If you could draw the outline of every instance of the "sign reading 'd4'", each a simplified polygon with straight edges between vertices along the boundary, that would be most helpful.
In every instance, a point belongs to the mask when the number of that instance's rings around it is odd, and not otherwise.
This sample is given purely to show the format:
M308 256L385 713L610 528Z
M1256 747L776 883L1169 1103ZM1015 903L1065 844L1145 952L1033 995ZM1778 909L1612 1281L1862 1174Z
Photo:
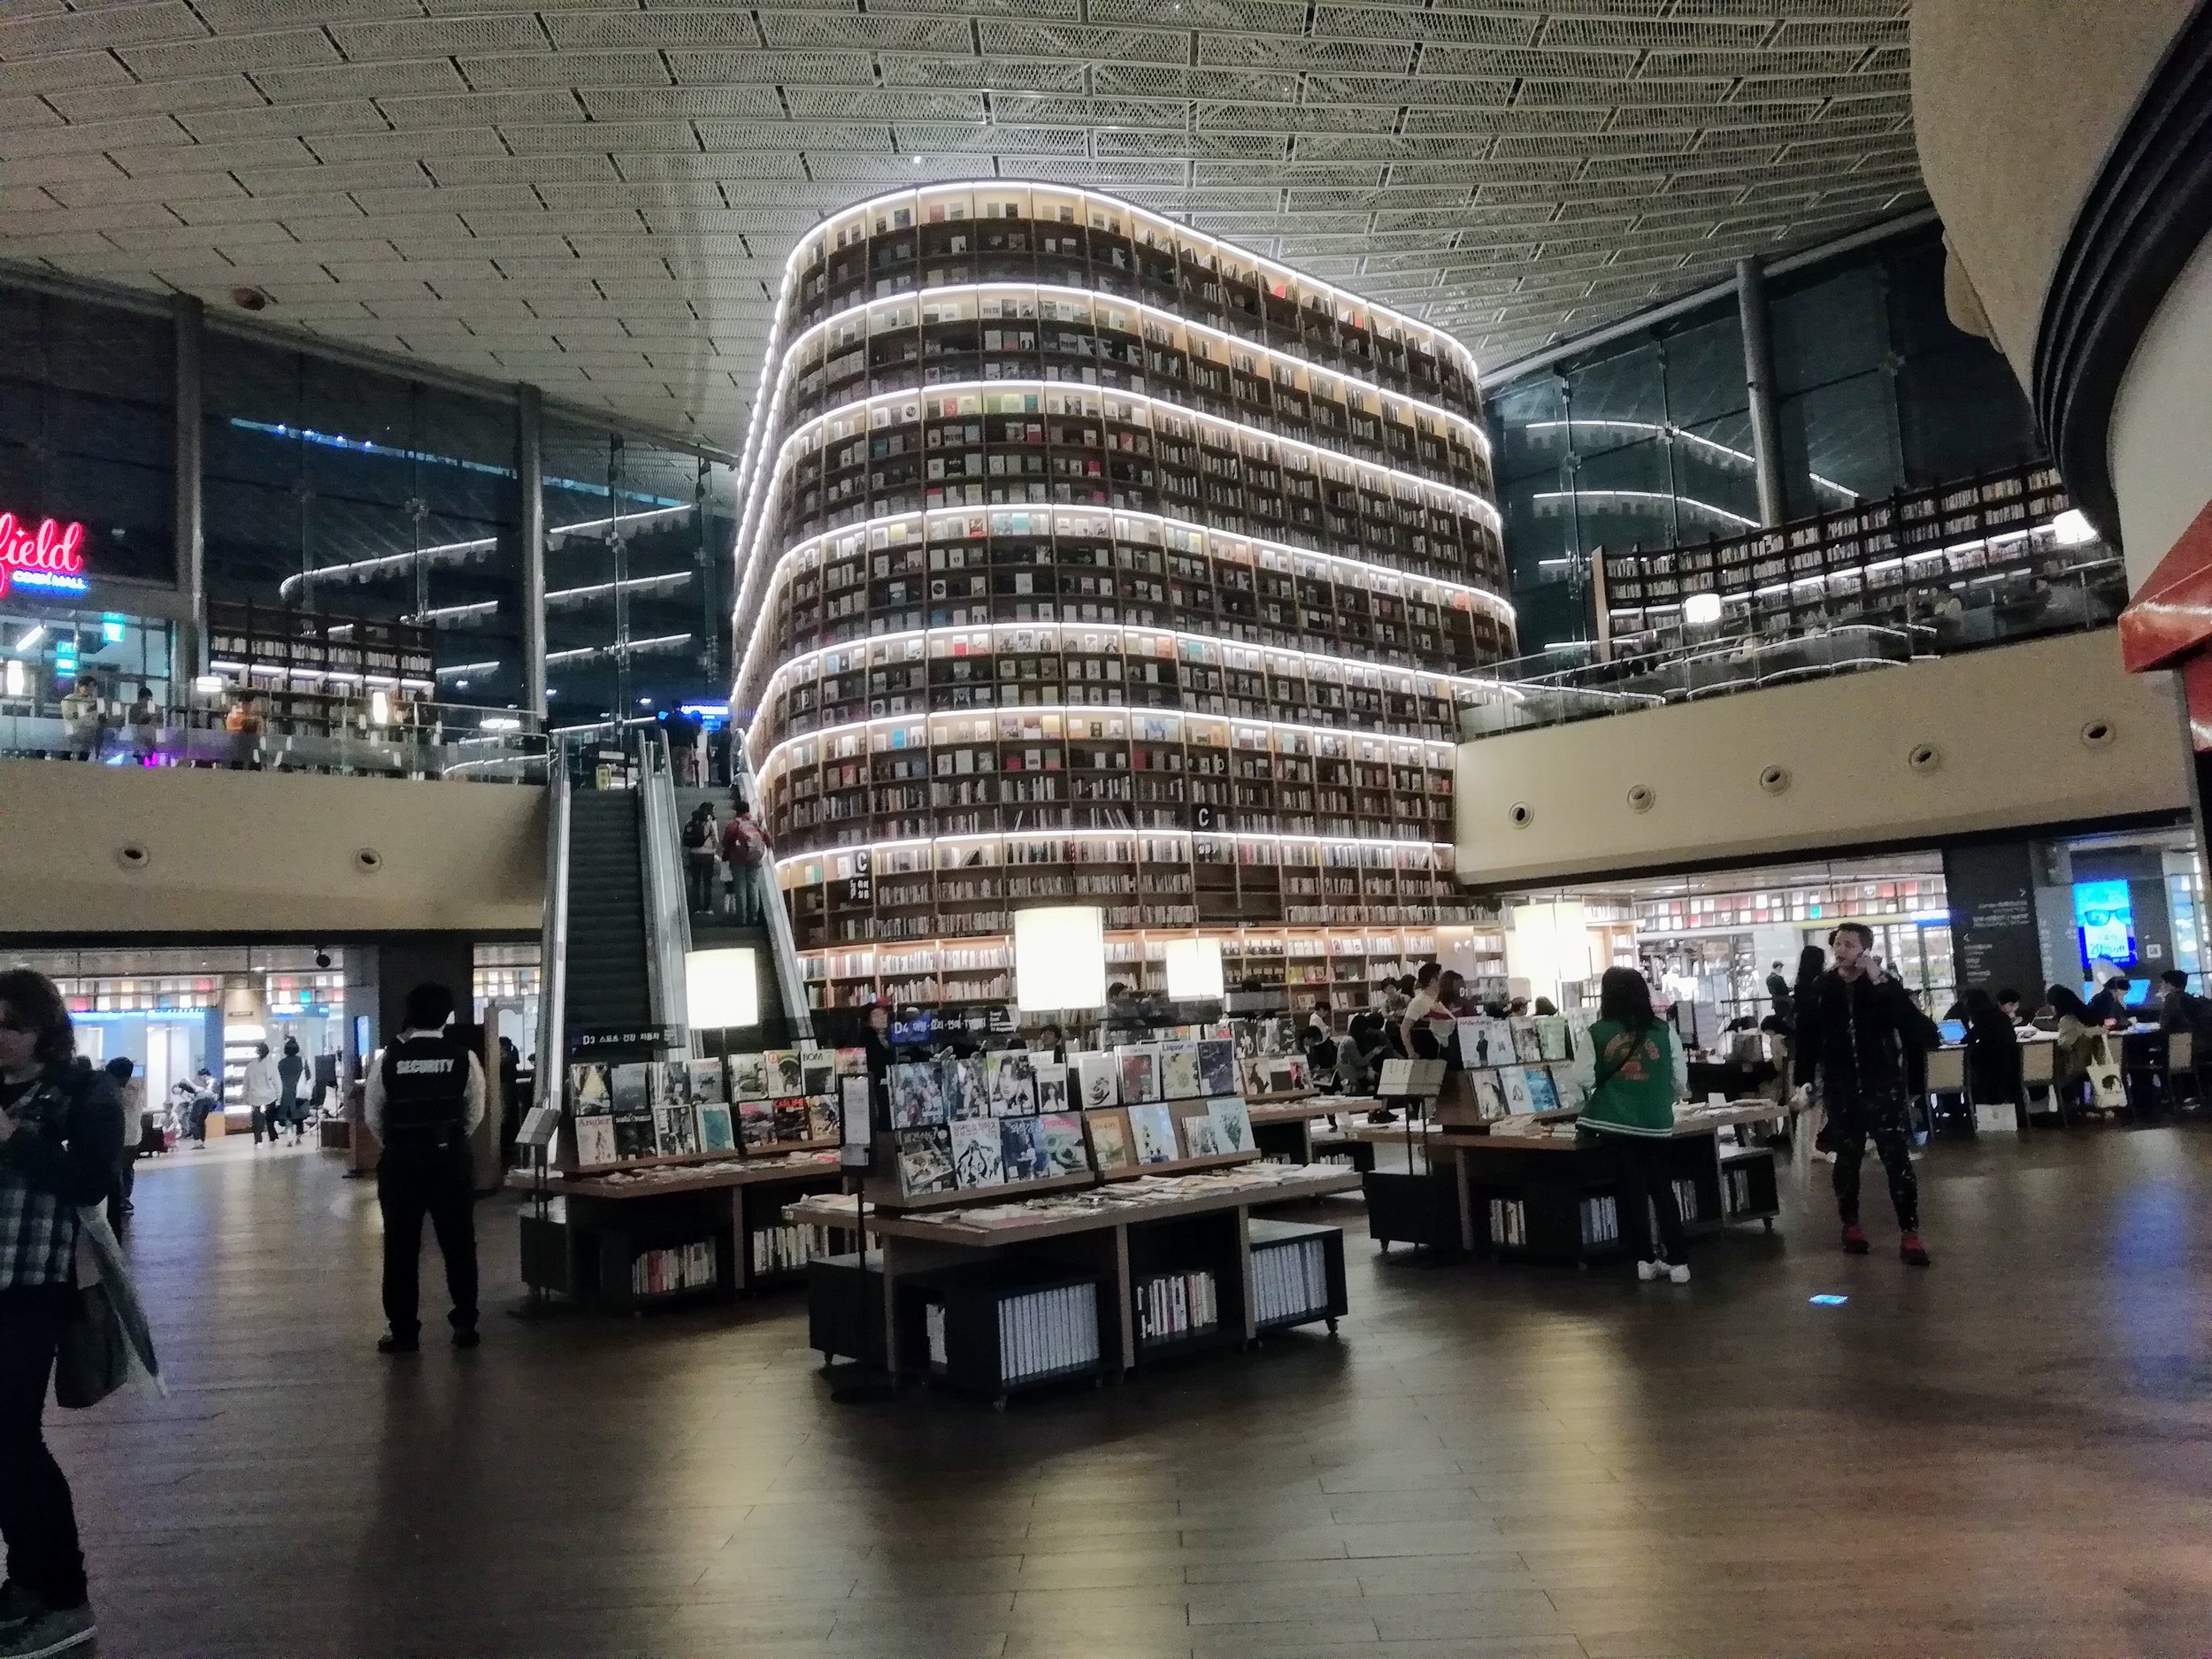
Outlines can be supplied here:
M81 523L63 523L49 518L34 527L11 512L0 511L0 597L15 587L68 594L85 594L90 586L82 574L84 564L81 549L87 531Z

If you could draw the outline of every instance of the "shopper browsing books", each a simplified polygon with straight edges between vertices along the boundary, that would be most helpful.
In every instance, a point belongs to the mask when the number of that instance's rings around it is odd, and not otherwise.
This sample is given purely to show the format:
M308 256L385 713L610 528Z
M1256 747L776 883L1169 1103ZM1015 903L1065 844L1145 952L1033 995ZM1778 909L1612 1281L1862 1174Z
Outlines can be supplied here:
M1860 1166L1870 1137L1885 1168L1901 1236L1900 1256L1909 1265L1928 1266L1930 1258L1918 1233L1917 1186L1909 1155L1908 1118L1908 1051L1924 1053L1940 1045L1939 1033L1899 983L1878 976L1870 967L1871 930L1860 923L1845 923L1829 937L1835 965L1813 981L1800 1010L1793 1077L1801 1092L1818 1079L1828 1118L1827 1139L1835 1156L1833 1179L1846 1253L1866 1254L1870 1246L1860 1224Z
M1635 1258L1640 1280L1670 1279L1678 1285L1689 1280L1682 1220L1663 1153L1671 1138L1676 1102L1686 1093L1686 1060L1673 1034L1652 1007L1648 985L1635 970L1616 966L1601 976L1599 1016L1572 1062L1585 1102L1577 1125L1578 1140L1607 1164L1616 1185L1624 1233ZM1650 1217L1657 1217L1658 1238L1651 1239Z
M1395 1024L1399 1052L1408 1058L1421 1057L1416 1045L1416 1032L1426 1023L1438 1006L1437 986L1442 972L1440 964L1432 962L1423 965L1415 977L1414 988L1409 1000Z
M473 1224L473 1170L469 1139L486 1113L486 1084L480 1060L466 1044L445 1030L456 1009L452 993L442 985L425 982L408 993L403 1030L371 1064L365 1088L364 1118L381 1146L377 1190L384 1225L383 1301L389 1330L376 1346L382 1354L412 1353L419 1347L419 1275L422 1223L428 1217L440 1248L453 1306L449 1319L457 1348L478 1346L478 1277Z

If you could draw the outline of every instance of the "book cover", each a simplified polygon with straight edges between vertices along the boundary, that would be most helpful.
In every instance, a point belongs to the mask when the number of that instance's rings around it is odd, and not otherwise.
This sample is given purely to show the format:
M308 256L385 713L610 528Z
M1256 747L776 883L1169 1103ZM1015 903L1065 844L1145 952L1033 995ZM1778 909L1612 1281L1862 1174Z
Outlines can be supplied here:
M898 1130L895 1138L898 1176L902 1195L911 1198L955 1190L956 1184L953 1165L949 1128L941 1125Z
M1499 1071L1494 1068L1484 1068L1468 1072L1479 1117L1486 1121L1506 1115L1509 1110Z
M1537 1018L1539 1041L1541 1056L1544 1060L1563 1062L1571 1059L1570 1022L1565 1016L1543 1016Z
M617 1161L655 1156L657 1150L655 1122L651 1109L634 1114L616 1114L612 1119Z
M618 1115L636 1115L649 1112L652 1103L652 1074L655 1069L649 1062L615 1065L611 1069L612 1109Z
M580 1167L590 1167L615 1163L618 1159L613 1119L610 1114L600 1113L575 1118L574 1123L578 1164Z
M938 1066L924 1062L893 1064L887 1072L893 1128L902 1130L941 1125L949 1120Z
M1548 1069L1558 1103L1562 1109L1580 1110L1586 1099L1586 1092L1571 1063L1553 1064Z
M985 1057L985 1079L992 1116L1002 1118L1034 1115L1038 1110L1033 1057L1025 1050L991 1052Z
M1506 1066L1499 1069L1499 1076L1509 1114L1528 1114L1535 1110L1525 1069L1519 1066Z
M757 1053L732 1055L728 1056L728 1083L730 1098L734 1102L768 1099L769 1095L765 1056Z
M1235 1050L1233 1041L1218 1039L1203 1039L1197 1043L1200 1092L1210 1098L1235 1094L1238 1088Z
M1080 1116L1073 1113L1041 1114L1039 1118L1050 1174L1059 1176L1088 1172L1089 1168Z
M1271 1092L1270 1063L1266 1057L1256 1055L1240 1056L1238 1064L1241 1093L1254 1095L1263 1095Z
M686 1104L664 1104L654 1109L657 1150L662 1156L686 1156L697 1152L696 1124L693 1107Z
M938 1063L941 1093L947 1118L949 1121L991 1117L990 1096L987 1083L984 1057L979 1054L964 1056L945 1056Z
M655 1105L660 1107L691 1104L689 1067L686 1060L661 1062L655 1073Z
M1002 1178L1007 1182L1042 1179L1051 1172L1041 1118L1033 1115L1011 1117L999 1120Z
M1502 1019L1486 1017L1461 1023L1474 1027L1474 1043L1471 1050L1463 1033L1462 1039L1462 1063L1470 1066L1484 1065L1495 1067L1514 1063L1517 1058L1509 1024Z
M1056 1063L1040 1062L1033 1066L1038 1110L1046 1115L1063 1113L1073 1109L1070 1097L1071 1079L1068 1066Z
M1096 1168L1102 1173L1133 1166L1135 1161L1131 1141L1131 1129L1126 1111L1118 1108L1107 1108L1083 1114Z
M1212 1156L1221 1152L1212 1117L1210 1113L1185 1117L1180 1120L1183 1140L1184 1156L1189 1157Z
M800 1093L809 1096L823 1095L833 1091L836 1064L832 1052L825 1049L802 1051L799 1057L803 1087Z
M803 1142L810 1138L808 1102L803 1097L779 1098L772 1102L773 1137L776 1143L789 1144Z
M841 1098L838 1104L838 1117L846 1143L865 1146L875 1125L872 1124L873 1091L870 1079L864 1075L840 1078Z
M1201 1095L1201 1088L1198 1046L1194 1041L1174 1041L1160 1046L1160 1091L1162 1098L1171 1100L1189 1099Z
M1102 1052L1082 1052L1074 1056L1079 1102L1086 1110L1114 1106L1120 1103L1118 1064L1114 1055Z
M1241 1097L1233 1094L1210 1100L1208 1106L1219 1150L1225 1153L1245 1153L1255 1149L1254 1135L1246 1103Z
M1178 1143L1171 1115L1165 1103L1149 1102L1128 1107L1132 1144L1140 1164L1176 1161L1178 1155Z
M833 1051L833 1069L839 1077L865 1077L868 1071L867 1051L864 1048L841 1048Z
M815 1141L833 1143L841 1140L841 1120L838 1101L833 1096L810 1096L807 1102L808 1128L806 1139Z
M731 1108L727 1103L711 1102L695 1106L697 1149L705 1153L730 1152L737 1149Z
M772 1108L768 1102L762 1100L739 1102L737 1109L741 1144L746 1151L757 1151L772 1143L774 1137L774 1116Z
M1540 1063L1544 1059L1540 1035L1534 1019L1524 1018L1509 1021L1514 1045L1514 1056L1525 1063Z
M796 1050L775 1049L764 1052L763 1056L768 1093L772 1098L787 1098L803 1094L803 1070L800 1056Z
M1523 1068L1532 1102L1532 1110L1540 1112L1556 1110L1560 1104L1550 1070L1544 1065L1532 1065Z
M1126 1106L1160 1100L1159 1055L1156 1047L1149 1045L1125 1045L1116 1049L1120 1102Z
M1394 1056L1384 1060L1379 1070L1378 1087L1379 1094L1385 1097L1402 1096L1411 1092L1412 1063L1409 1059Z
M611 1091L608 1066L597 1064L580 1064L570 1067L570 1084L572 1109L578 1116L609 1113L612 1108Z
M687 1064L687 1091L690 1102L695 1106L726 1102L728 1098L722 1061L718 1058L692 1059Z
M1000 1125L988 1118L956 1120L949 1125L951 1153L957 1187L964 1189L999 1185L1002 1178Z

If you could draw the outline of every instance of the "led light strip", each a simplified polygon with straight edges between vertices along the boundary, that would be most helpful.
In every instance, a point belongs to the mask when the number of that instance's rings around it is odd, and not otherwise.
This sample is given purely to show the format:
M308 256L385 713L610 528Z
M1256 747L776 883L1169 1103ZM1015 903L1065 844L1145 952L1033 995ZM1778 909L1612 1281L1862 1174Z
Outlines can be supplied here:
M1615 502L1640 506L1666 504L1695 511L1746 528L1758 528L1758 520L1693 497L1666 492L1623 489L1578 489L1571 491L1538 492L1530 497L1536 503L1558 503L1575 501Z
M627 655L671 649L690 641L695 636L687 633L655 637L639 641L617 642L610 645L577 648L549 653L546 658L548 664L572 662L602 656Z
M943 847L983 841L1051 841L1096 843L1148 839L1209 840L1237 843L1292 844L1389 850L1417 850L1452 853L1454 842L1256 832L1195 831L1185 828L1018 830L895 839L780 856L775 862L778 872L811 861L828 862L842 856L878 853L904 847ZM1043 860L1030 864L1001 864L996 869L1044 868ZM1355 869L1367 866L1316 864L1315 868ZM921 872L871 871L872 877Z
M1485 588L1404 572L1333 554L1312 552L1229 531L1216 530L1197 522L1134 511L1092 506L1000 503L993 505L951 507L903 512L852 523L818 534L793 545L778 557L766 594L762 596L733 682L733 701L739 701L754 666L754 657L773 610L777 588L787 581L802 556L830 541L857 534L864 538L875 526L918 519L926 533L914 545L927 546L926 526L933 518L968 517L979 511L1048 513L1056 515L1052 534L1058 535L1056 516L1107 514L1194 532L1210 539L1217 536L1243 541L1254 547L1294 559L1313 559L1354 573L1404 584L1426 583L1449 595L1466 595L1509 626L1517 625L1517 611L1509 601ZM1086 623L1058 620L1025 623L979 623L964 625L967 629L986 626L1135 629L1144 632L1176 634L1178 630L1127 623ZM1356 659L1327 657L1294 647L1261 645L1210 635L1181 633L1181 636L1249 649L1271 651L1371 667L1387 666ZM1389 665L1390 671L1457 678L1441 671L1410 669ZM1409 595L1370 587L1365 590L1403 600ZM1179 556L1219 557L1210 547L1198 554ZM1164 556L1175 553L1162 541L1158 549ZM961 544L971 545L979 539L963 537ZM872 635L866 638L879 640L903 635ZM733 621L744 614L742 606L733 613ZM856 640L826 649L863 642Z
M1451 760L1453 740L1357 728L1318 726L1267 718L1202 712L1185 708L1151 708L1121 704L1056 703L975 707L961 710L936 710L905 715L872 717L788 736L780 740L753 768L763 788L787 757L799 744L826 741L841 734L885 727L933 724L939 720L996 719L1033 715L1081 718L1118 717L1221 723L1228 726L1301 733L1313 738L1414 746L1423 749L1418 763L1427 766ZM940 746L933 734L918 749L866 750L858 756L821 756L817 764L870 759L876 754L926 754ZM1120 739L1063 736L1049 741L1188 742L1187 737L1147 739L1131 732ZM1342 759L1365 764L1406 764L1388 756L1379 759L1348 755L1317 758ZM962 747L972 743L1031 741L1024 738L1008 740L995 738L946 738L945 746ZM1233 753L1278 752L1241 749L1233 741L1225 745L1203 745ZM1057 775L1088 776L1094 773L1064 767Z
M1624 419L1575 416L1566 419L1527 422L1523 429L1528 431L1570 430L1576 426L1605 427L1660 435L1710 450L1733 463L1755 465L1755 455L1672 425ZM1831 490L1851 504L1863 499L1858 493L1826 477L1809 471L1807 477L1815 486Z
M917 308L917 320L906 328L883 331L887 334L943 325L945 318L931 322L918 315L923 306L951 297L1008 293L1079 299L1085 304L1119 305L1208 337L1233 351L1254 352L1269 362L1289 364L1423 412L1460 430L1486 461L1492 456L1488 434L1466 417L1413 395L1392 389L1356 371L1336 368L1227 332L1148 303L1092 288L1014 280L965 283L935 287L865 300L812 324L783 349L775 398L780 406L794 378L795 360L812 337L855 317L907 304ZM1071 319L1038 317L991 319L979 317L949 320L975 322L978 326L1071 324ZM872 330L854 342L861 349L879 335ZM1093 327L1103 326L1094 317L1087 319Z
M435 561L493 549L497 546L499 537L490 536L433 546L410 551L326 566L287 576L280 584L280 596L289 599L298 585L313 580L367 573L372 574L412 567L419 560ZM548 537L642 522L648 520L695 511L695 505L686 503L549 527Z

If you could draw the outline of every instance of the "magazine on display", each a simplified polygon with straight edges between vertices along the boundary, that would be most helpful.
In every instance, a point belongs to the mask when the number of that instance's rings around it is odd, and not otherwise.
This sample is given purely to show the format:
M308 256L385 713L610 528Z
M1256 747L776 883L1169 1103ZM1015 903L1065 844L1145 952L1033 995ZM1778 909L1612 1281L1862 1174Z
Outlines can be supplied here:
M1493 1067L1469 1071L1471 1084L1479 1117L1486 1122L1505 1116L1509 1109L1499 1071Z
M803 1143L810 1139L809 1113L808 1102L803 1098L783 1098L772 1102L774 1140L777 1144Z
M574 1121L578 1166L587 1168L615 1163L618 1156L613 1118L609 1113L578 1116Z
M1033 1060L1025 1050L993 1051L985 1057L985 1080L992 1115L1002 1118L1035 1115L1038 1110Z
M949 1119L939 1067L928 1062L895 1064L887 1069L892 1127L899 1131L942 1125Z
M900 1191L909 1199L955 1190L956 1185L949 1127L941 1125L929 1127L902 1129L895 1133Z
M823 1049L803 1051L799 1056L802 1082L802 1093L810 1097L833 1093L836 1072L836 1056L833 1051Z
M1034 1115L1007 1118L1000 1120L1002 1179L1008 1182L1042 1179L1051 1173L1041 1120Z
M1551 1070L1540 1064L1523 1068L1531 1100L1531 1110L1540 1112L1556 1111L1561 1103L1555 1090Z
M1175 1162L1179 1155L1174 1123L1169 1108L1162 1102L1146 1102L1127 1107L1133 1146L1139 1164Z
M951 1155L956 1183L963 1189L995 1186L1003 1179L1000 1125L990 1119L957 1119L949 1125Z
M1525 1068L1518 1066L1500 1067L1499 1077L1505 1098L1509 1115L1523 1115L1536 1110Z
M1056 1177L1087 1173L1090 1167L1086 1149L1081 1116L1071 1113L1041 1114L1039 1118L1048 1159L1048 1172Z
M1073 1103L1070 1098L1071 1079L1070 1070L1066 1065L1050 1063L1039 1063L1034 1069L1038 1110L1042 1114L1064 1113L1073 1109Z
M1225 1153L1245 1153L1255 1149L1254 1137L1246 1103L1241 1097L1232 1095L1210 1100L1208 1106L1219 1150Z
M1194 1041L1176 1041L1162 1044L1160 1051L1160 1096L1167 1100L1184 1100L1200 1096L1201 1091L1198 1045Z
M1548 1067L1558 1104L1563 1109L1579 1110L1586 1102L1586 1093L1574 1066L1569 1064L1555 1064Z
M658 1156L681 1157L699 1151L694 1109L687 1103L662 1105L655 1109L656 1148Z
M1509 1021L1512 1033L1515 1056L1524 1063L1541 1063L1544 1058L1540 1033L1532 1018L1523 1018Z
M763 1149L772 1144L774 1138L774 1115L772 1107L766 1100L752 1101L741 1102L737 1107L739 1133L741 1147L749 1152Z
M772 1097L786 1098L802 1095L804 1092L804 1071L799 1053L795 1050L778 1049L765 1051L763 1056L769 1093Z
M703 1153L729 1152L737 1149L731 1107L727 1103L713 1102L695 1107L696 1117L697 1150Z
M1120 1103L1132 1106L1160 1100L1159 1054L1153 1045L1125 1045L1116 1049L1115 1056L1118 1071Z
M611 1085L609 1067L602 1064L580 1064L570 1066L570 1089L574 1111L580 1115L606 1113L612 1110Z
M833 1095L810 1097L807 1103L808 1123L808 1139L818 1142L836 1142L841 1136L841 1123L839 1102Z
M1233 1041L1223 1039L1203 1039L1198 1044L1200 1092L1210 1098L1234 1094L1238 1087L1235 1047Z
M1087 1110L1114 1106L1121 1103L1118 1083L1119 1072L1116 1056L1108 1053L1083 1052L1074 1056L1079 1104Z
M1549 1062L1563 1062L1571 1058L1571 1022L1566 1016L1540 1016L1536 1020L1542 1058Z
M657 1069L651 1063L633 1063L611 1067L612 1109L618 1115L636 1115L649 1112L653 1102L653 1076Z
M691 1059L687 1064L687 1085L689 1102L695 1106L725 1102L727 1099L723 1063L718 1059Z
M936 1064L940 1077L940 1090L947 1119L957 1120L990 1118L990 1098L982 1056L943 1056Z
M1214 1120L1210 1112L1202 1115L1183 1117L1180 1120L1184 1156L1190 1157L1214 1156L1223 1150L1217 1140Z
M641 1112L626 1114L618 1112L611 1119L617 1161L653 1156L658 1151L653 1112L649 1108Z
M731 1055L728 1061L729 1077L728 1082L729 1096L733 1102L766 1100L770 1095L764 1056L756 1053Z
M1136 1162L1132 1144L1131 1129L1126 1110L1118 1108L1109 1108L1084 1113L1096 1169L1102 1173L1133 1166Z

